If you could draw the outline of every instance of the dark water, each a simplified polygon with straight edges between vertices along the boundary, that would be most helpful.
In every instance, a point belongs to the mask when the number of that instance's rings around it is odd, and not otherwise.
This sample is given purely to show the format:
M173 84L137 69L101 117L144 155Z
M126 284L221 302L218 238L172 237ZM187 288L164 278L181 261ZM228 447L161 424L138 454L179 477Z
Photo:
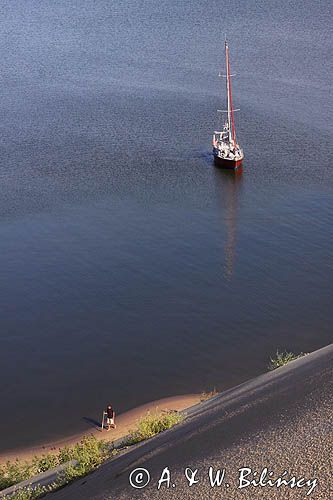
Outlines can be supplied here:
M10 0L1 2L0 58L1 154L0 177L0 272L1 296L0 363L1 411L0 450L29 445L88 428L82 417L96 418L109 399L119 412L159 397L229 387L266 370L269 357L279 348L297 352L313 350L332 341L332 197L330 87L332 46L328 32L329 2L225 2L183 1L57 1ZM246 156L242 174L235 177L212 167L211 133L218 125L215 109L221 107L222 84L216 76L223 63L223 37L228 31L232 66L238 77L234 79L234 101L242 109L237 117L238 135Z

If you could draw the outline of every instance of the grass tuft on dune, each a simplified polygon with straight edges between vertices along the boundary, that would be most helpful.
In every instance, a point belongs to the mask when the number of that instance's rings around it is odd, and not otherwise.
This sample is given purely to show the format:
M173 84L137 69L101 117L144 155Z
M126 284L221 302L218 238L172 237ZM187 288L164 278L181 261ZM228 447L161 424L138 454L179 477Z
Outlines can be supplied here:
M297 355L291 352L286 351L282 352L281 353L277 350L275 358L270 358L270 362L267 368L271 371L285 365L291 361L295 360L307 354L305 353L301 353Z

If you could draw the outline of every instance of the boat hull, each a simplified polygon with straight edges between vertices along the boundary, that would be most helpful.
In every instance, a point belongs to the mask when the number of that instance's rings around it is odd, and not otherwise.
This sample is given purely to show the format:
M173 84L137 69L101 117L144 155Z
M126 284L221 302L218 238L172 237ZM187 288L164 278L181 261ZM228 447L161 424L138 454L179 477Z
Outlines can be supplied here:
M242 158L235 160L222 158L216 155L214 155L214 162L215 166L222 168L229 169L236 169L240 167L242 163L243 159L244 158Z

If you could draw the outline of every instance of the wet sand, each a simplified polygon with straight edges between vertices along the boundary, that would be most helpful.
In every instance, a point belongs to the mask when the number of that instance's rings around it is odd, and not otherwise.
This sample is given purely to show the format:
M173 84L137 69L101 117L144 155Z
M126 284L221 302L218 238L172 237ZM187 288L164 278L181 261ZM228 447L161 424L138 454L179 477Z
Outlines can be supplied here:
M59 440L47 443L34 447L23 449L14 449L0 455L0 463L4 463L8 460L14 460L17 458L23 460L28 460L35 456L39 456L46 453L55 452L61 447L74 445L78 442L85 436L93 435L97 438L106 440L110 442L125 436L132 430L136 428L139 420L149 412L161 412L171 410L175 410L180 411L190 407L200 402L201 394L189 394L179 396L169 397L144 404L122 414L116 415L116 429L112 429L111 431L101 430L101 423L93 420L89 422L91 426L87 431Z

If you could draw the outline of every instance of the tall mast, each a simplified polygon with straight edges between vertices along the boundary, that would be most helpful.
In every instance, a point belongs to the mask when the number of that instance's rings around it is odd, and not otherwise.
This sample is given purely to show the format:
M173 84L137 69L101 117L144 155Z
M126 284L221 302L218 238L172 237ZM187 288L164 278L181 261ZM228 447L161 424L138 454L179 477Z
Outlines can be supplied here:
M231 142L231 127L230 98L230 92L229 71L229 65L228 46L226 38L225 40L225 47L226 67L226 84L227 104L227 116L228 126L229 142Z
M236 146L236 136L234 118L234 112L232 100L232 95L231 76L230 72L229 51L227 41L226 39L225 42L226 64L226 70L227 92L227 106L228 118L229 138L229 142L233 141L234 146Z

